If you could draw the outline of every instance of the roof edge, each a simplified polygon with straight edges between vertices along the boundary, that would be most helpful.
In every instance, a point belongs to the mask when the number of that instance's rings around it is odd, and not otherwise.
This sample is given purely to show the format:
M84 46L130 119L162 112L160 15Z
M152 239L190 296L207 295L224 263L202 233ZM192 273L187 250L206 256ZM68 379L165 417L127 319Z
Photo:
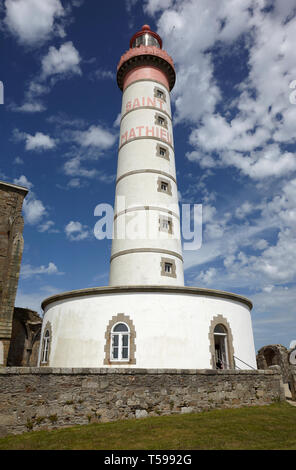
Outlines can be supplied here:
M23 186L21 186L11 183L3 181L0 181L0 189L2 185L3 186L13 189L15 189L24 193L25 193L26 196L29 191L29 189Z
M131 286L109 286L95 287L64 292L54 295L47 298L42 302L41 306L43 310L50 304L60 300L64 300L77 297L82 297L92 295L108 295L126 293L150 293L148 292L161 293L186 294L215 297L231 300L245 304L250 310L253 308L252 302L246 297L236 294L223 291L196 287L182 286L136 285Z

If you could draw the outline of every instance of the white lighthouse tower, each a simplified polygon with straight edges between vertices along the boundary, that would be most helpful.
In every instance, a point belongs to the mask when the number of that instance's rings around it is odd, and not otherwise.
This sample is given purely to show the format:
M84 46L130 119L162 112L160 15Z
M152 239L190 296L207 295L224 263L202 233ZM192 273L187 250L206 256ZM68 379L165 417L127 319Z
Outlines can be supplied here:
M180 230L180 222L176 176L170 97L170 92L175 82L175 72L172 59L162 48L162 39L145 24L141 30L132 37L129 51L122 56L118 66L117 81L120 88L123 92L116 188L114 228L110 270L110 285L184 285L183 263Z
M175 71L172 59L162 48L162 39L145 24L131 39L129 50L121 57L117 70L117 83L123 93L114 212L114 229L110 262L110 275L109 286L88 288L58 294L44 300L42 304L44 314L39 359L39 366L64 367L99 367L199 369L212 368L256 368L256 359L250 311L252 307L251 300L236 294L215 290L184 286L183 262L178 201L170 94L175 82Z

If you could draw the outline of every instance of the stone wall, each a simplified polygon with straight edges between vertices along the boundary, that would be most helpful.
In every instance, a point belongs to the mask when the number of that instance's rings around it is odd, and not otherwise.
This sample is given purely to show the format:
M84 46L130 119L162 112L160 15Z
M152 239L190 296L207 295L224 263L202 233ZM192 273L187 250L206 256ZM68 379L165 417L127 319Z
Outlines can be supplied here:
M150 416L196 412L217 408L226 408L269 404L275 401L285 399L280 370L246 370L242 371L232 370L188 370L158 369L154 370L136 369L80 369L20 368L12 367L10 368L0 368L0 436L20 433L32 430L49 429L74 425Z
M22 206L24 198L29 190L9 183L0 182L0 365L6 365L10 341L15 298L18 284L19 274L24 243L22 234L24 224L22 214Z

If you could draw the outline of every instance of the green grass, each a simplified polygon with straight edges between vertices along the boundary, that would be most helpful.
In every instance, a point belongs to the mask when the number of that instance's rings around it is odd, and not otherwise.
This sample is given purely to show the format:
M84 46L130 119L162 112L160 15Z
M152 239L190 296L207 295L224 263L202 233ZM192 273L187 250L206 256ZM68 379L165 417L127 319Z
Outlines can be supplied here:
M225 449L230 450L296 450L296 408L286 403L276 403L268 406L250 407L235 409L214 410L200 413L117 421L118 422L92 424L48 431L34 431L15 436L10 436L0 439L0 450L179 450L192 450L196 449L211 450Z

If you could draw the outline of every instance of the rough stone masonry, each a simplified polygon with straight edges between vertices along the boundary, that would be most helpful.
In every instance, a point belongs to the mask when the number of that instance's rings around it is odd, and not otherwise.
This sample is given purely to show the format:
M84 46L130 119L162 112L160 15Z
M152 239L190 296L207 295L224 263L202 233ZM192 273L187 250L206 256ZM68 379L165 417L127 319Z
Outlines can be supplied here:
M33 430L50 429L75 425L161 415L196 412L218 408L229 408L269 404L274 401L285 400L281 371L277 365L274 370L216 370L134 369L112 368L90 369L86 368L76 369L13 367L0 368L0 436L22 433Z
M26 188L4 182L0 182L0 365L6 365L10 343L15 299L18 283L20 267L24 243L22 234L24 223L22 215L22 209L23 201L28 192Z

